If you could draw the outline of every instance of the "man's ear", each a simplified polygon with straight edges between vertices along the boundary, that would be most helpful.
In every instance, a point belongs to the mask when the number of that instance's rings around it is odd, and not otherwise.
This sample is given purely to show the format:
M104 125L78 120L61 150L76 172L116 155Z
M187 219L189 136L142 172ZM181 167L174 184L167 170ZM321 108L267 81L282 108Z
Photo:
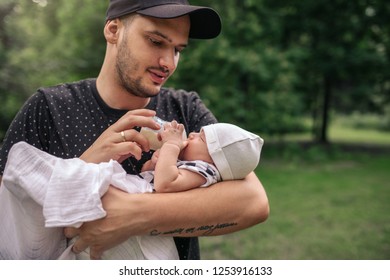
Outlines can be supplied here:
M108 20L104 28L104 35L108 43L115 44L118 42L119 36L119 31L121 23L119 19Z

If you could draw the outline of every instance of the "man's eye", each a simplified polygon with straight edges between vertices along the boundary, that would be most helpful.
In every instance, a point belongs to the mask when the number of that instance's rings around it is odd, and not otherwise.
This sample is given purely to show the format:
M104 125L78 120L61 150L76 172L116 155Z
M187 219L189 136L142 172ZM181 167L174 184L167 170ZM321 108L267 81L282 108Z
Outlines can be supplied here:
M152 38L149 38L150 42L155 45L158 46L162 45L161 41L156 40Z

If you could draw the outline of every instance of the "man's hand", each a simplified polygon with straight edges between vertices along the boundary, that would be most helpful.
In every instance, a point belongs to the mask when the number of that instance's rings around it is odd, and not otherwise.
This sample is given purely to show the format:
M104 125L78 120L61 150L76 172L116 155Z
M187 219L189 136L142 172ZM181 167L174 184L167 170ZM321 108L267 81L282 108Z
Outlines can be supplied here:
M133 156L137 159L140 159L143 151L149 151L149 143L147 139L137 131L133 127L148 127L152 129L159 129L160 125L151 118L155 115L155 111L144 109L140 109L138 110L134 110L127 113L114 124L105 130L99 137L80 157L83 161L94 163L106 162L112 159L121 162L131 156Z
M90 246L90 255L91 259L100 259L103 253L103 252L116 246L128 239L131 233L124 225L123 219L127 217L126 213L123 213L126 208L123 204L123 199L126 193L114 187L110 187L106 194L103 196L102 201L107 212L107 217L94 221L84 223L80 228L73 228L69 227L64 230L66 237L71 238L78 236L77 240L73 246L73 252L77 254L83 251ZM135 208L134 211L138 211Z

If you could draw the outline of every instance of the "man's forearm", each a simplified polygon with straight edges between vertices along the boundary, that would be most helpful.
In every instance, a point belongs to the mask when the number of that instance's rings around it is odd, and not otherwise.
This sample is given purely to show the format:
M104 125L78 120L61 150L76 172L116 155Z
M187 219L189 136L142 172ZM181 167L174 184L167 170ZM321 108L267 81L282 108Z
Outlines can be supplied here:
M262 185L255 175L252 173L246 179L238 181L227 181L216 184L208 188L198 188L190 191L168 194L147 194L127 197L130 208L134 209L134 205L137 205L139 213L143 219L127 217L127 225L130 235L150 235L179 236L183 237L194 236L219 235L234 232L249 227L266 220L269 212L268 200ZM141 232L134 233L135 228ZM136 227L133 222L140 223Z
M252 173L243 180L237 181L227 181L215 184L208 188L197 188L189 191L174 193L160 193L129 194L112 187L108 191L102 198L104 208L107 212L107 216L102 219L85 223L80 229L70 228L65 229L66 237L71 238L79 234L79 238L74 245L74 252L80 252L90 245L93 258L99 258L103 252L125 241L131 236L143 235L174 236L183 237L217 235L226 234L249 227L266 220L269 213L268 199L262 185L255 175Z

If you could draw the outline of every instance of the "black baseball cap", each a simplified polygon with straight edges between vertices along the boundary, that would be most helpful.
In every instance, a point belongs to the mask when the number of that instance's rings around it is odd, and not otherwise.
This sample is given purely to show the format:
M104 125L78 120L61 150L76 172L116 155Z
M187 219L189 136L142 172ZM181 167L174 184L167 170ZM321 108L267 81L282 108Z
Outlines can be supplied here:
M107 10L106 20L111 20L135 12L142 15L158 18L166 19L178 17L189 14L191 23L189 37L196 39L209 39L217 37L221 31L221 20L217 12L211 8L207 7L197 6L190 5L188 1L184 0L110 0L109 6Z

